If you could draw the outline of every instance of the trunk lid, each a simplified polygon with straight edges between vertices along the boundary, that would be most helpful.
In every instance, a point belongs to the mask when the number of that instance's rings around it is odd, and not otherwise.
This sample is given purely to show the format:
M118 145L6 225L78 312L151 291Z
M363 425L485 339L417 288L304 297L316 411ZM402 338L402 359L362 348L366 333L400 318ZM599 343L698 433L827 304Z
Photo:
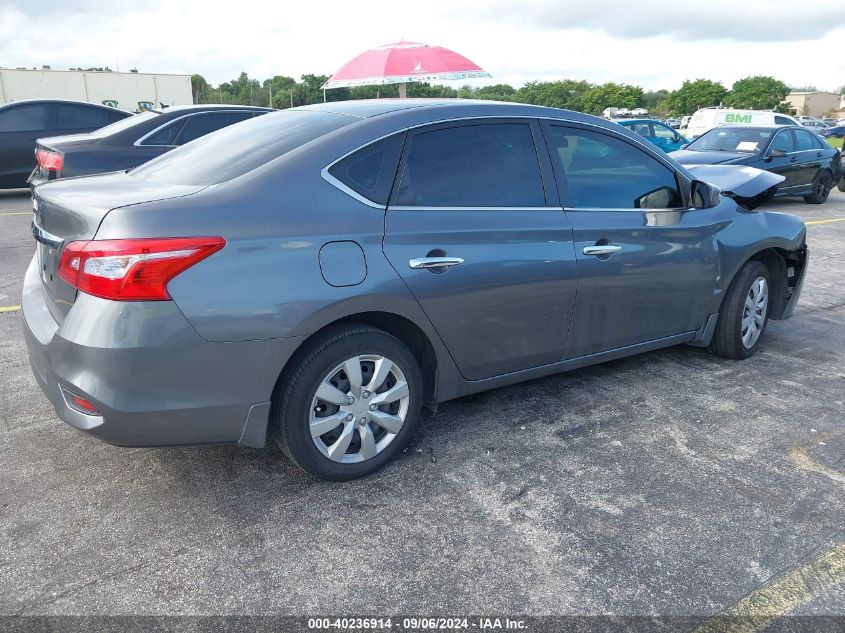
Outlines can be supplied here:
M39 265L41 280L46 292L48 308L57 322L61 323L75 301L77 290L59 278L58 267L62 249L70 241L86 241L94 238L103 218L113 209L140 203L187 196L202 190L204 186L165 184L128 176L124 173L65 179L37 186L33 194L33 211L32 232L36 242L36 255Z

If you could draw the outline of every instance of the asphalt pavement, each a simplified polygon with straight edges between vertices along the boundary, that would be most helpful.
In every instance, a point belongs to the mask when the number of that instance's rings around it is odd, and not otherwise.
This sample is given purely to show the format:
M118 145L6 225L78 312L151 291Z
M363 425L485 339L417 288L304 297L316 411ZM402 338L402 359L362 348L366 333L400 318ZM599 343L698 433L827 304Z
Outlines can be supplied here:
M699 349L681 346L448 402L420 421L418 435L403 457L372 477L345 484L315 482L274 451L223 446L128 449L106 445L59 422L29 371L19 309L22 276L33 252L29 198L24 193L0 194L0 614L522 614L702 615L741 612L760 599L783 614L845 614L845 194L835 191L826 205L776 201L768 209L797 214L807 221L811 261L800 302L792 320L770 323L758 354L744 363L716 358Z

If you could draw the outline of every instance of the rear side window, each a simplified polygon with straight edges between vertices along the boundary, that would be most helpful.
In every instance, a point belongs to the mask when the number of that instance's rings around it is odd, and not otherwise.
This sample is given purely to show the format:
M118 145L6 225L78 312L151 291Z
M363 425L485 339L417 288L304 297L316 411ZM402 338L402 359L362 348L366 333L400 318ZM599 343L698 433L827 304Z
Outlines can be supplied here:
M655 158L622 140L608 134L598 133L582 129L559 126L549 126L549 143L553 161L559 173L563 198L571 208L603 209L654 209L677 208L682 206L682 200L674 173Z
M355 117L325 112L302 110L286 110L255 117L241 125L224 128L186 145L177 148L130 171L130 175L173 184L206 185L221 183L245 174L309 142L359 120Z
M45 130L47 127L49 108L49 104L26 104L0 110L0 132L16 132Z
M53 104L53 119L51 127L60 130L72 130L97 129L108 124L113 120L110 116L112 113L104 109L66 104Z
M793 121L785 117L776 115L774 119L775 124L782 125L793 125L794 123Z
M404 139L404 132L382 139L356 151L331 166L329 174L360 195L376 203L386 205L389 198Z
M411 139L396 200L396 205L450 207L541 207L546 205L538 159L530 126L524 123L496 123L443 128L414 135Z
M186 121L175 144L181 145L187 143L212 132L252 117L252 112L221 112L219 113L204 113L191 116Z
M795 151L806 151L818 148L814 142L814 139L810 132L802 130L794 130L795 138L795 142L796 146Z
M176 144L175 140L184 123L184 119L179 119L163 127L144 139L140 144L148 146L172 146Z

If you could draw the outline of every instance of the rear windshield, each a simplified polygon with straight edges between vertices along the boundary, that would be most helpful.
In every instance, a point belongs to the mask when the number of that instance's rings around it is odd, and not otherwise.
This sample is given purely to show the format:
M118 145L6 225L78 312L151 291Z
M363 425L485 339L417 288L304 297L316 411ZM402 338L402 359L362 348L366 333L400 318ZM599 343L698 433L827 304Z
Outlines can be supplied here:
M290 151L326 134L359 120L353 117L330 113L301 110L289 110L272 113L241 122L214 132L173 150L129 172L132 175L170 184L197 185L208 185L221 183L242 175Z
M133 115L123 118L116 122L89 133L89 135L99 138L104 138L125 130L141 123L159 116L158 112L150 111Z

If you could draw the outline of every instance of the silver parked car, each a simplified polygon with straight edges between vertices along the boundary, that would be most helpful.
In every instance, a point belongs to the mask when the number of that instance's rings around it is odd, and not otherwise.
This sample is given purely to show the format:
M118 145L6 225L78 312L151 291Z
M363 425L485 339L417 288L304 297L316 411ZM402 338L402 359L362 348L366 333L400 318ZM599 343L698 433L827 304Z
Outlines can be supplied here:
M132 446L214 442L280 446L300 466L317 477L339 480L366 475L396 457L410 441L421 408L471 393L677 344L705 345L720 356L744 360L758 347L768 319L787 319L795 308L807 263L804 224L792 215L750 211L783 177L745 167L703 166L689 171L625 128L588 115L527 105L464 101L385 100L325 104L267 114L210 134L128 172L55 181L35 187L33 231L38 247L25 278L22 301L30 359L36 377L62 420L108 442Z

